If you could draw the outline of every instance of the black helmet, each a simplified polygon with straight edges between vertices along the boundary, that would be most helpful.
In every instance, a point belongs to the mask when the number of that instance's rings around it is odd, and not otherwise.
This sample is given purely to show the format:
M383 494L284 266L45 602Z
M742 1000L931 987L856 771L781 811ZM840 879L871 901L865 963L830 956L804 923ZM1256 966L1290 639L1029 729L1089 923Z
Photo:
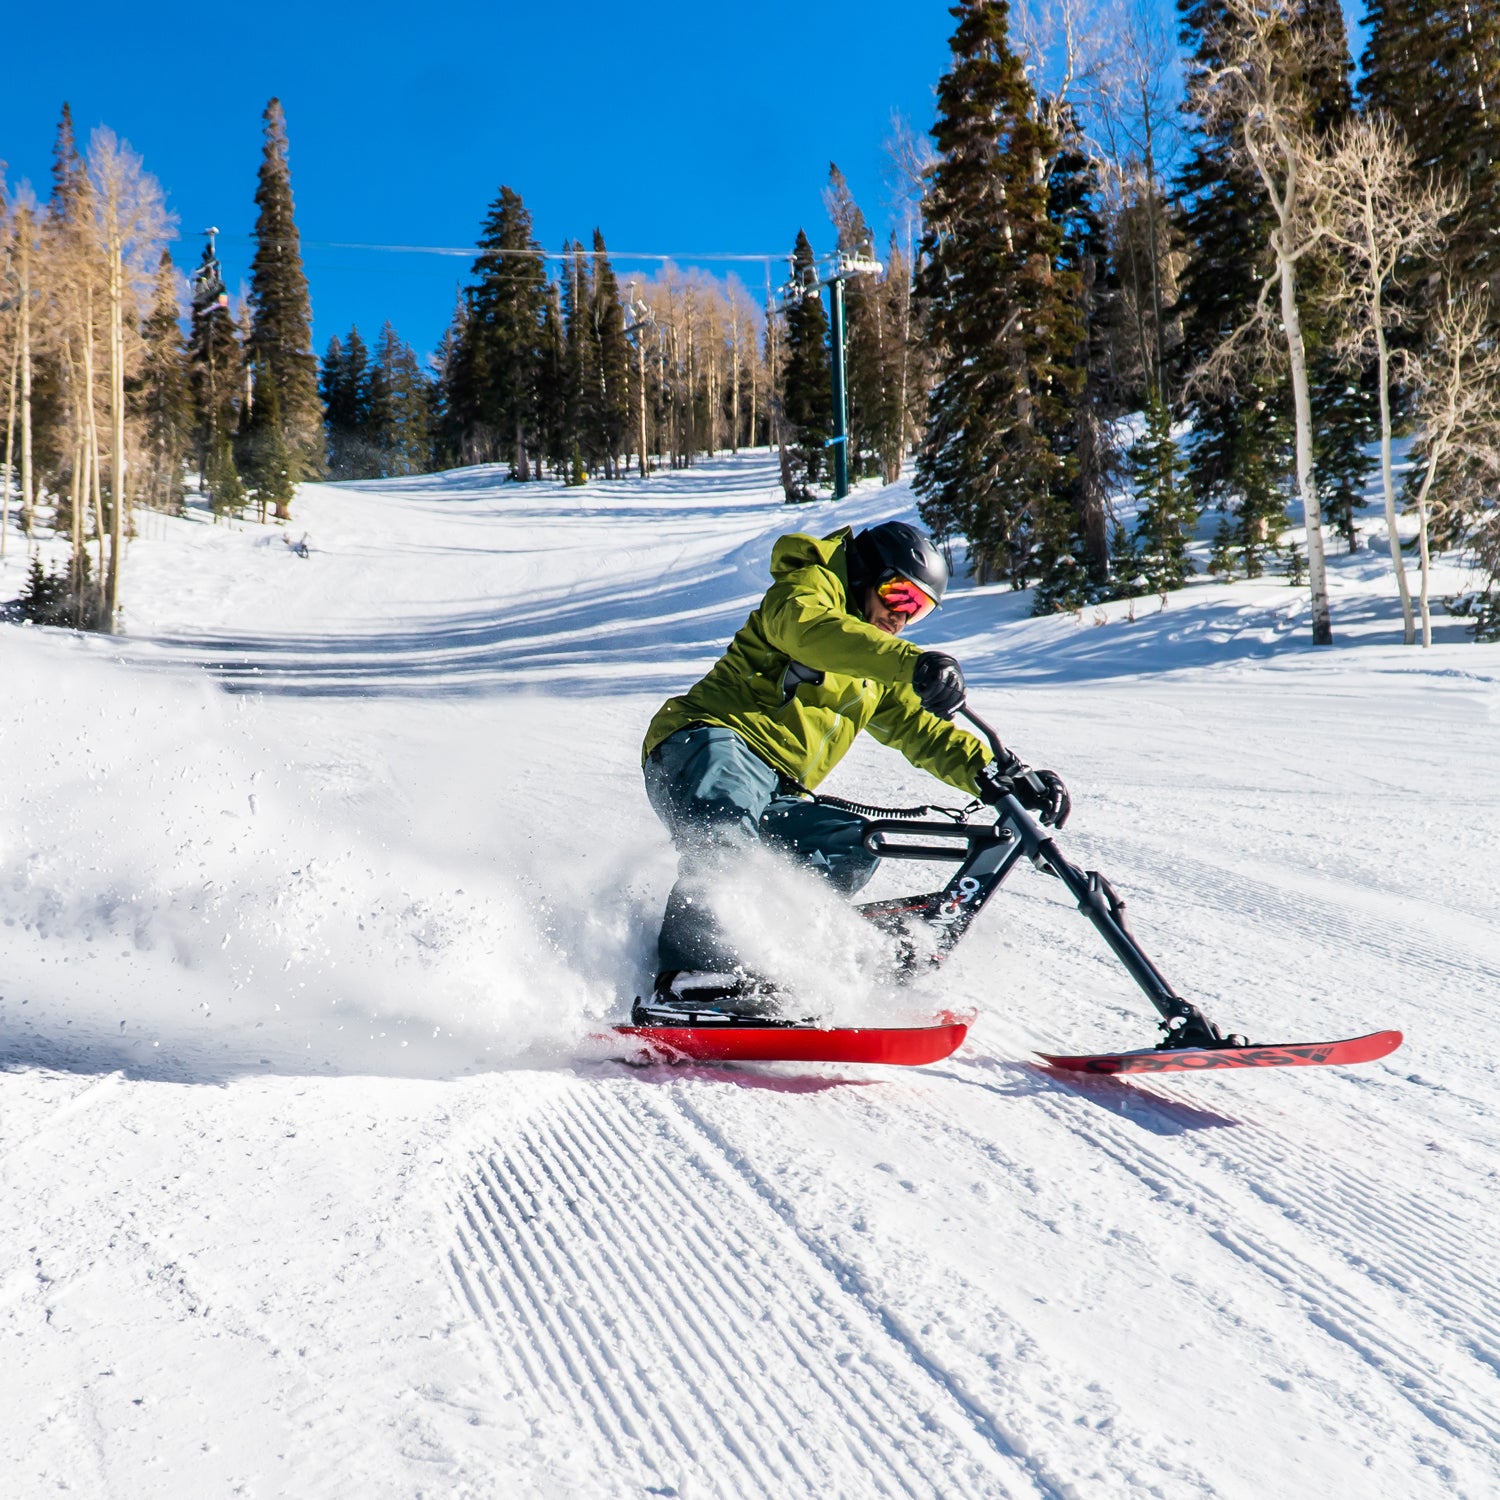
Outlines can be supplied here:
M910 524L891 521L867 529L854 536L848 545L850 588L857 595L863 590L897 576L909 579L940 604L949 579L949 569L941 552L929 538Z

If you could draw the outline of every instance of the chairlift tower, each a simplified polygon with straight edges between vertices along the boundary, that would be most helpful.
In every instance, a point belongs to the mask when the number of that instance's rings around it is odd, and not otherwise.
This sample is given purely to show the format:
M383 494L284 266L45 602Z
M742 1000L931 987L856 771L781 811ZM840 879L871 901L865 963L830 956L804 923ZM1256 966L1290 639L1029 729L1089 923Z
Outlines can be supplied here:
M849 490L848 437L847 419L845 283L854 276L883 273L883 264L874 259L867 244L854 254L839 252L808 268L802 281L792 278L781 290L782 308L793 305L810 296L817 296L823 287L828 287L830 306L830 370L834 433L825 445L833 450L834 499L844 499ZM828 268L821 276L817 270L820 263Z

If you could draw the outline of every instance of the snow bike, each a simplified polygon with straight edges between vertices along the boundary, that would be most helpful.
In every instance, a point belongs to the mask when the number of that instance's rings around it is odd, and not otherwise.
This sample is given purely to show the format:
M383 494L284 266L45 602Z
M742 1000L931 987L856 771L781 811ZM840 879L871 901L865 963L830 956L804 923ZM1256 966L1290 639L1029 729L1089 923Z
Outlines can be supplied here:
M1223 1033L1195 1004L1176 993L1141 947L1125 921L1125 902L1102 874L1070 864L1051 835L1010 791L998 798L993 821L971 821L978 804L957 811L935 808L885 809L824 795L819 799L866 817L863 840L867 851L884 859L955 863L956 869L941 891L864 903L859 911L897 941L897 983L939 966L1023 858L1047 876L1058 878L1159 1014L1162 1037L1154 1046L1134 1051L1081 1055L1039 1054L1054 1068L1104 1074L1363 1062L1386 1056L1402 1043L1401 1032L1383 1031L1343 1041L1255 1046L1242 1035ZM615 1030L641 1039L662 1055L704 1060L850 1061L918 1064L941 1060L962 1044L968 1023L948 1014L931 1025L901 1028L820 1028L808 1021L704 1017L695 1025L651 1024L649 1010L638 1003L632 1024ZM1000 764L1008 758L994 730L965 704L956 711L985 737ZM944 821L922 815L945 812Z

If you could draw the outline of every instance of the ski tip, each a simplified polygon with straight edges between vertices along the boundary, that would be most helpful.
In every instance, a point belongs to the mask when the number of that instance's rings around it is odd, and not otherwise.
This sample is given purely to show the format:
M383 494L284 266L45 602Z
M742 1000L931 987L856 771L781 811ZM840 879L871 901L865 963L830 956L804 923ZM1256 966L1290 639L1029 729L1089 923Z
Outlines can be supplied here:
M1339 1066L1380 1060L1398 1049L1405 1038L1399 1030L1387 1030L1339 1041L1208 1048L1148 1049L1126 1052L1083 1055L1036 1054L1050 1067L1064 1071L1098 1074L1151 1073L1183 1071L1208 1072L1232 1069L1289 1066Z

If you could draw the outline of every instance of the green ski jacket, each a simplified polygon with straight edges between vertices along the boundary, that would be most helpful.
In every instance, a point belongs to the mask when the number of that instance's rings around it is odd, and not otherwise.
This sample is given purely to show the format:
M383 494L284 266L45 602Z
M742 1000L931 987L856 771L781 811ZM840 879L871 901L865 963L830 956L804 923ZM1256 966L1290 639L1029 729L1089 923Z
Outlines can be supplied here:
M650 721L642 758L672 734L697 723L731 728L769 765L811 790L832 770L864 728L912 763L971 795L977 795L976 774L991 756L980 739L923 709L911 686L913 667L923 648L876 629L850 608L845 546L853 533L845 527L824 539L796 533L779 538L772 551L771 572L774 583L716 665L685 694L668 700ZM806 682L805 677L824 673L821 683Z

